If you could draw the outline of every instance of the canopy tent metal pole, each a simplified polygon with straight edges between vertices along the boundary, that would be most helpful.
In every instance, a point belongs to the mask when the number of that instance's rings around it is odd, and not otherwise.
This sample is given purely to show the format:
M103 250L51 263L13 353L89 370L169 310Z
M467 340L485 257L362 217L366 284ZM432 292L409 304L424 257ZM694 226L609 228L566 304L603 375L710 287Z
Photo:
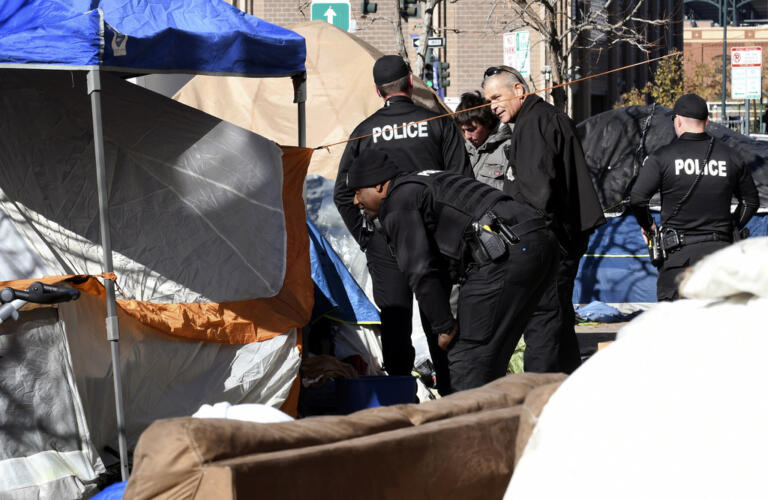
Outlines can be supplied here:
M294 87L294 102L298 104L298 143L299 147L306 147L306 111L305 111L307 91L306 84L306 71L300 74L292 76Z
M103 271L109 273L113 272L112 252L110 234L108 211L108 199L102 125L100 70L96 69L88 71L87 78L87 90L91 100L93 120L94 140L99 206L101 241L103 249ZM119 331L116 306L114 281L105 278L107 316L106 317L106 333L111 346L111 355L116 407L121 475L123 482L129 477L124 405L121 382L121 376L119 352Z

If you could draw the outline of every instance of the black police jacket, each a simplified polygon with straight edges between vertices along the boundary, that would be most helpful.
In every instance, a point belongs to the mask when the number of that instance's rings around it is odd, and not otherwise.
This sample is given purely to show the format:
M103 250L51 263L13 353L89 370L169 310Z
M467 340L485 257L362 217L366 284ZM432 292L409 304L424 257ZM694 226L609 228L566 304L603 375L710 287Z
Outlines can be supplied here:
M577 136L571 118L536 95L529 95L525 99L516 118L509 149L509 162L508 177L503 190L514 198L523 200L546 213L553 221L552 228L564 249L570 249L573 243L580 241L581 233L590 231L605 222L601 206L590 176L580 141Z
M450 287L445 286L446 277L464 255L466 230L490 208L505 202L504 220L512 225L539 217L539 212L526 204L515 201L497 189L481 182L455 173L438 171L424 171L399 175L390 182L387 193L380 206L379 218L385 236L394 252L399 268L406 275L419 303L420 309L427 317L434 333L447 332L454 324L449 302Z
M715 140L708 165L703 165L711 137L705 133L684 133L673 143L660 149L647 158L639 173L630 195L630 206L641 227L648 231L653 223L649 209L649 201L655 192L661 191L661 220L664 225L692 234L718 233L730 236L734 223L740 229L747 223L759 206L759 198L749 168L745 166L731 148L719 141ZM677 215L670 219L675 207L689 190L700 172L704 173L688 199L681 207ZM739 205L732 219L730 209L733 194L739 201Z
M354 191L346 186L347 172L364 149L371 148L382 148L403 171L432 170L448 170L472 177L472 171L461 133L451 118L446 117L416 124L415 122L437 116L437 114L413 103L410 98L403 96L395 96L387 99L384 106L358 125L350 137L368 136L348 143L340 163L334 190L334 201L348 229L362 247L366 244L367 234L363 229L363 218L358 208L353 205ZM396 130L394 126L406 125Z

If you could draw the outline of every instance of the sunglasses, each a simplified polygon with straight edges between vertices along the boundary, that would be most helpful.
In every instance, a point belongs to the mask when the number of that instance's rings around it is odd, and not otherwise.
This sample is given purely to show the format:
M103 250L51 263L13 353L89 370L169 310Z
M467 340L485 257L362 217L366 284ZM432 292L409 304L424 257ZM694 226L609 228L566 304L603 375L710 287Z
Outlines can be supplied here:
M507 72L511 73L511 72L503 67L496 66L494 67L490 67L485 71L484 75L484 79L485 79L503 72Z

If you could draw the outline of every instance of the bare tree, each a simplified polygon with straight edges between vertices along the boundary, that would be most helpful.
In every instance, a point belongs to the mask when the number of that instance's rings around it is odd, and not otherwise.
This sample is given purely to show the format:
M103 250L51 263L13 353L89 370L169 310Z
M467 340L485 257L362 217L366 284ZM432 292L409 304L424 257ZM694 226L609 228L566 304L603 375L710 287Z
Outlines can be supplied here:
M425 63L428 46L427 39L433 34L433 15L436 5L446 0L419 0L424 2L423 16L420 39L415 65L411 70L414 75L421 76ZM398 54L408 63L409 57L403 33L402 18L400 15L400 0L392 0L394 4L395 19L383 16L368 16L368 24L372 24L377 21L384 21L389 22L393 25L396 44Z
M381 15L366 15L362 18L363 23L360 27L361 31L377 22L381 21L389 23L392 25L395 38L395 42L397 47L397 53L407 62L409 61L409 57L402 30L402 19L399 13L400 9L400 4L399 0L392 0L394 5L395 18Z
M402 19L399 13L400 9L400 4L399 0L393 0L395 7L395 15L396 19L395 24L395 35L398 52L405 61L407 62L409 59L406 47L402 30Z
M421 34L420 35L418 51L417 50L416 66L413 70L414 74L421 76L426 60L426 55L428 48L428 38L432 35L433 29L433 16L435 7L441 2L445 0L426 0L424 10Z
M571 57L579 50L600 50L621 44L628 44L647 54L658 46L658 41L648 39L648 27L653 26L663 26L671 24L671 19L643 19L637 15L646 0L636 0L632 2L622 2L621 7L617 4L618 0L588 1L579 3L580 8L570 8L576 0L493 0L487 24L494 32L508 32L528 28L540 34L547 50L545 63L551 70L551 87L571 80ZM562 87L551 92L555 106L565 110L566 94Z

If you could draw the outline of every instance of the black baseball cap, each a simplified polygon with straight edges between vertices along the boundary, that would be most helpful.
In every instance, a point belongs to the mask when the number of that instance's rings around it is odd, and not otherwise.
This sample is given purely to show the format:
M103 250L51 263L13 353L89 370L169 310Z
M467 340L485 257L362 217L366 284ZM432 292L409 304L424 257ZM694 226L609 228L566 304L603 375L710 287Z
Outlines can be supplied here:
M397 55L386 55L379 58L375 63L373 69L373 74L375 85L381 85L395 81L409 74L410 68L403 58Z
M347 187L351 189L357 189L374 186L383 183L399 174L400 172L396 165L385 152L372 149L367 149L358 157L352 165L347 175Z
M699 120L706 120L708 117L708 110L706 101L696 94L690 93L679 98L675 103L673 109L674 114Z

